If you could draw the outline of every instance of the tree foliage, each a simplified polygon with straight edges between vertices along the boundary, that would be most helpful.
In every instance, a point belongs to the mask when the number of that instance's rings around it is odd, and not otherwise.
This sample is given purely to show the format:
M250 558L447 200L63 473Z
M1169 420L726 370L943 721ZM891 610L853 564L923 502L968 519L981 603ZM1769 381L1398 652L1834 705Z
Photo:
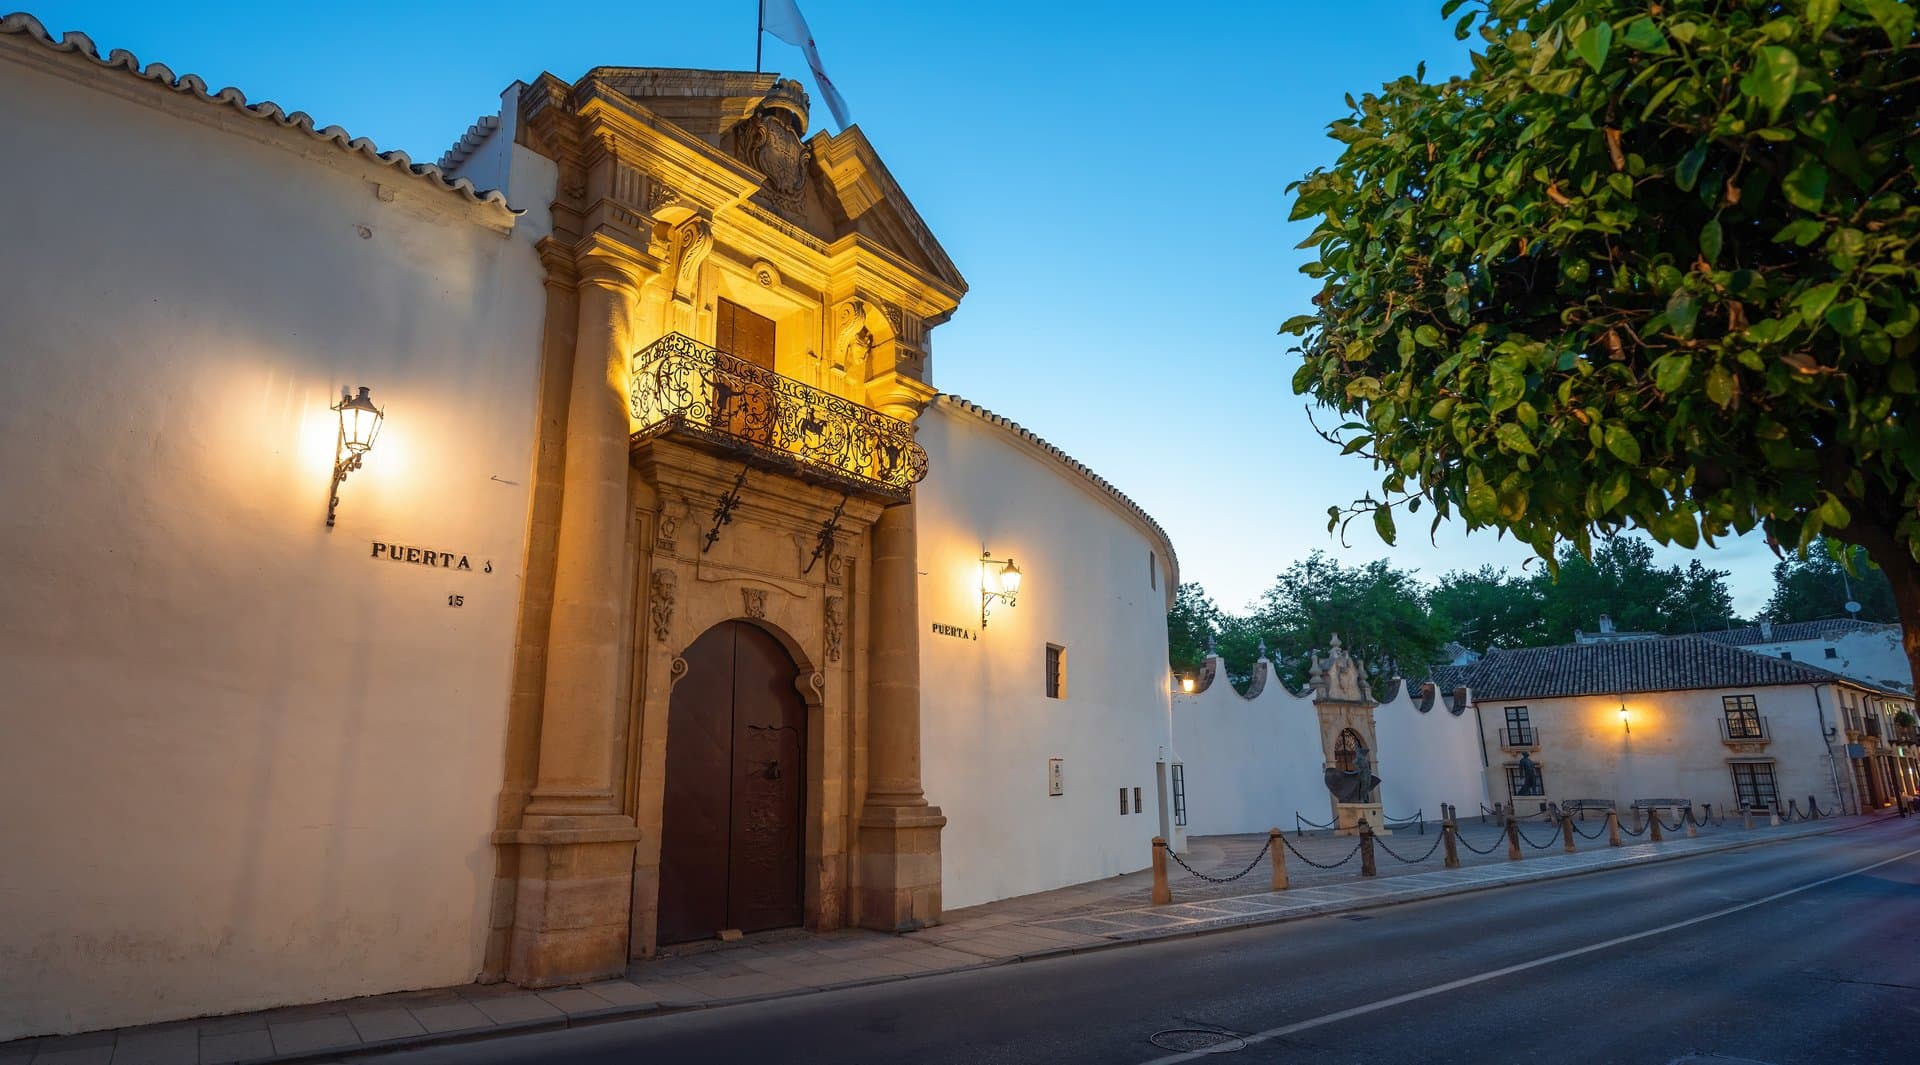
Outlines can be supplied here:
M1168 615L1169 655L1173 673L1185 675L1196 675L1201 667L1211 640L1221 629L1224 615L1197 582L1183 582L1177 587L1174 606Z
M1920 339L1920 201L1920 61L1912 6L1897 0L1489 0L1466 9L1456 32L1482 38L1469 75L1438 83L1406 76L1356 101L1330 132L1344 147L1336 163L1299 181L1293 217L1316 219L1307 273L1323 281L1313 312L1286 322L1304 357L1293 387L1347 418L1330 436L1378 464L1382 491L1330 516L1368 515L1392 543L1397 510L1508 530L1553 564L1562 539L1587 555L1592 536L1634 527L1687 548L1758 527L1780 546L1802 547L1824 532L1862 545L1909 584L1920 536L1920 379L1915 366Z
M1774 588L1766 609L1767 616L1776 621L1787 622L1849 617L1845 608L1849 595L1861 605L1860 621L1891 622L1898 619L1891 587L1884 572L1865 558L1862 549L1821 540L1812 545L1804 556L1790 556L1774 565Z
M1413 571L1397 569L1382 559L1350 567L1317 550L1306 559L1289 566L1262 597L1253 613L1255 628L1274 642L1270 646L1278 674L1297 687L1307 679L1306 653L1326 649L1331 636L1337 634L1348 651L1377 680L1384 680L1407 671L1424 672L1448 638L1447 629L1428 612L1426 590Z

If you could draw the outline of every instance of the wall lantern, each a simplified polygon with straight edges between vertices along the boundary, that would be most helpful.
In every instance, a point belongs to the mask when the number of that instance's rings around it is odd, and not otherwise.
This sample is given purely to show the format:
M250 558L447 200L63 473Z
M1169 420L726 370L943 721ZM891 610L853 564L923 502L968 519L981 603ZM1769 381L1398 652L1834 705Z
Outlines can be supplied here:
M1192 694L1195 690L1195 679L1190 675L1184 675L1180 681L1181 689L1184 694Z
M331 407L339 416L339 433L336 446L336 463L333 471L326 524L330 528L335 525L339 489L349 473L360 468L365 454L373 445L384 419L384 412L371 401L368 386L359 386L357 396L343 391L341 402Z
M1003 561L992 558L990 552L984 549L981 558L981 625L983 629L987 626L991 603L1002 599L1009 607L1017 605L1017 594L1021 583L1022 573L1011 558ZM995 573L990 573L990 567L1002 567Z
M1619 716L1627 734L1631 734L1631 728L1629 712L1623 701L1619 711Z

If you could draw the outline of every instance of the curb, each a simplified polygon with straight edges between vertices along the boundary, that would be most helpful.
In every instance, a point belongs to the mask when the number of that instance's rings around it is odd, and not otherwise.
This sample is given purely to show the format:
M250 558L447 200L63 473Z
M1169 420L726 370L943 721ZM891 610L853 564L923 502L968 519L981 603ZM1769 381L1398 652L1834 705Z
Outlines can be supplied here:
M1888 818L1799 833L1789 837L1742 840L1631 861L1570 870L1551 870L1500 882L1435 888L1389 899L1343 902L1281 915L1249 915L1200 928L1169 931L1144 930L1141 936L1016 954L952 968L851 980L829 985L687 1004L608 1007L600 1010L437 1033L405 1036L351 1046L244 1059L233 1065L300 1065L304 1063L353 1061L402 1051L479 1042L501 1037L596 1026L609 1023L713 1009L990 969L1016 964L1104 952L1158 942L1189 939L1305 920L1337 913L1370 910L1545 881L1589 875L1865 829L1899 819Z

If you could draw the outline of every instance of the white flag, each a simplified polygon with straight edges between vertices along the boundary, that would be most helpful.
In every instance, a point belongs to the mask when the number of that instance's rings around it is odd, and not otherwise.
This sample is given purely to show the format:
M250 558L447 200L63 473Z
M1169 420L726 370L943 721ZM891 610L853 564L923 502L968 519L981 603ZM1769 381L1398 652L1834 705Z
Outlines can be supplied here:
M845 102L824 71L818 51L806 22L795 0L762 0L761 7L762 29L783 41L801 48L819 88L838 124L843 129L850 124Z

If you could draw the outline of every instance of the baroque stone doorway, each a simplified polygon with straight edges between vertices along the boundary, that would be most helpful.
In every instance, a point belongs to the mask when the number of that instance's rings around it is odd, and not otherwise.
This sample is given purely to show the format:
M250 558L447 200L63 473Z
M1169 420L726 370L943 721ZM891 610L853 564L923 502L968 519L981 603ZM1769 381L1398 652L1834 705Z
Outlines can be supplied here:
M799 668L782 644L768 631L745 621L726 621L704 632L685 652L686 673L674 686L669 706L660 865L658 942L665 944L707 938L723 930L758 931L802 924L807 709L794 685Z

